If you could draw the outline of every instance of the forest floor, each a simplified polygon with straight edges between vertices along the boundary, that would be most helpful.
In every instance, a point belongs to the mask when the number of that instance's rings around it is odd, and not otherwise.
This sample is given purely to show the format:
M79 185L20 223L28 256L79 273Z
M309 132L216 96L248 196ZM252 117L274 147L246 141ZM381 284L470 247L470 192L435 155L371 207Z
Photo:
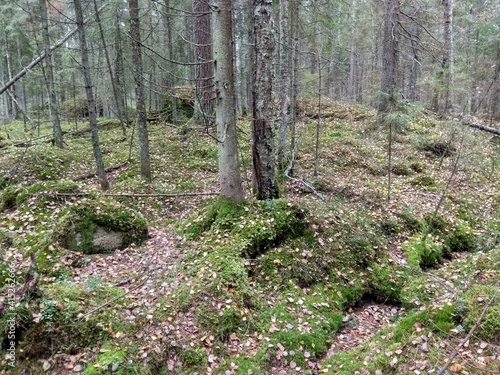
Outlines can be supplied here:
M14 315L5 314L0 320L2 347L0 374L321 374L495 374L500 373L500 138L453 121L444 121L410 106L393 116L390 168L388 152L389 125L375 125L375 113L359 106L326 101L319 117L314 103L303 100L297 129L297 148L292 181L281 175L282 200L258 203L251 196L249 119L239 120L242 170L247 201L234 205L218 201L217 150L213 138L195 125L151 124L150 133L153 182L147 183L140 176L135 141L129 159L129 142L114 121L101 120L101 144L113 194L122 196L104 196L97 188L89 133L81 132L88 124L66 124L65 150L56 150L48 141L49 127L24 132L22 122L0 127L0 214L0 302L8 303L12 264L18 289L23 285L34 253L40 278L36 289L15 307ZM54 236L72 208L91 204L97 212L119 207L141 214L148 222L147 240L108 254L84 254L62 248ZM16 319L15 367L9 359L8 317ZM297 179L305 179L315 187L314 194ZM320 143L315 161L317 125Z

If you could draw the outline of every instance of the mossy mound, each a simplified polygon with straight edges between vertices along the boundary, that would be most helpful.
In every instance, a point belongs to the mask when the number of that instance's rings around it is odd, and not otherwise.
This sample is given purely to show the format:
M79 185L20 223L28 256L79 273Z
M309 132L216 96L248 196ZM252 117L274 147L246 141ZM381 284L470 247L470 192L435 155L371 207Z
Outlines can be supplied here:
M140 214L114 201L102 199L100 200L90 200L82 201L73 206L69 207L56 226L52 237L54 242L67 249L87 254L104 253L125 248L133 243L140 244L147 238L148 232L147 222Z
M280 243L286 239L293 238L303 235L306 229L306 212L284 200L267 201L262 202L236 201L221 199L212 204L207 206L188 220L184 226L184 231L188 238L195 239L205 234L218 235L224 233L231 240L233 249L237 249L241 256L252 258L262 253L267 249Z
M488 340L492 342L500 342L500 296L496 293L497 289L495 286L483 285L478 285L464 293L465 309L465 313L463 317L463 321L464 327L468 330L470 330L478 320L487 303L491 303L486 312L481 323L475 332L475 336L481 339Z
M38 358L44 356L48 353L73 353L85 347L91 347L108 338L111 333L111 322L115 329L124 330L131 328L122 324L114 309L97 309L87 316L84 315L112 298L122 295L123 291L118 288L111 288L99 285L93 287L77 286L62 282L58 282L45 287L40 293L39 298L24 302L18 306L15 312L16 320L16 332L17 352L20 358ZM4 328L10 314L6 314L0 321L0 328ZM126 299L120 299L115 303L124 304L131 302ZM2 329L0 335L6 332Z

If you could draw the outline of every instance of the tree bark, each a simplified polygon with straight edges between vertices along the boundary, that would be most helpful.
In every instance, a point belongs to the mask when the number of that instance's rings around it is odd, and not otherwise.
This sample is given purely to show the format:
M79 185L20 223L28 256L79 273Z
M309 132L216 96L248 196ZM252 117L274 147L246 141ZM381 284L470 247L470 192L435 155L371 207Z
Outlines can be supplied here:
M214 58L215 75L214 79L216 95L215 107L218 147L219 171L219 180L222 198L235 199L244 199L244 193L242 188L238 154L238 146L236 132L235 96L232 35L231 0L216 0L211 3L212 13Z
M393 110L398 99L397 89L399 57L399 47L398 34L400 10L400 5L399 0L385 0L384 24L383 33L382 78L381 76L381 94L378 109L379 118Z
M54 145L60 148L63 148L62 130L60 122L59 111L59 107L56 94L54 82L54 76L52 56L48 26L48 14L46 4L46 0L39 0L40 14L45 53L46 58L45 61L45 77L47 89L49 97L49 107L51 118L53 125L53 129Z
M273 118L273 99L272 92L274 40L272 26L272 0L254 0L253 24L254 46L253 87L252 111L253 115L252 126L252 151L254 186L256 187L258 200L278 199L279 193L276 175L276 163L275 140Z
M151 172L149 149L149 141L148 137L145 104L143 80L143 72L141 46L140 32L139 11L138 0L129 0L130 27L130 31L132 47L133 75L134 75L136 102L136 118L138 130L140 159L141 169L141 174L146 180L150 181L152 177Z
M80 42L82 64L82 68L85 84L85 89L88 105L89 118L94 156L96 160L98 177L102 190L106 190L110 187L106 177L105 168L100 147L99 140L96 109L92 87L91 73L90 69L84 23L83 14L80 0L74 0L75 13Z
M451 89L453 82L453 67L454 63L453 42L453 0L443 0L444 8L444 53L442 66L443 68L443 80L444 108L444 113L449 113L452 108Z
M115 80L115 75L114 75L106 41L102 25L98 10L98 8L96 0L93 0L94 7L96 14L95 14L103 47L107 65L108 71L110 77L113 94L113 97L115 102L117 114L121 124L123 137L126 135L126 131L125 120L123 116L123 107L118 100L120 100L119 89Z
M194 43L195 73L196 95L195 117L197 122L206 126L211 122L210 120L213 116L213 109L214 85L213 81L214 67L212 56L212 37L210 17L210 6L207 0L193 0L192 4L192 8L194 16Z
M289 123L289 113L288 109L290 104L290 69L292 64L291 59L291 38L290 40L289 0L280 0L280 16L279 27L280 31L279 56L279 78L278 109L278 162L280 169L285 170L287 163L288 154L286 137Z

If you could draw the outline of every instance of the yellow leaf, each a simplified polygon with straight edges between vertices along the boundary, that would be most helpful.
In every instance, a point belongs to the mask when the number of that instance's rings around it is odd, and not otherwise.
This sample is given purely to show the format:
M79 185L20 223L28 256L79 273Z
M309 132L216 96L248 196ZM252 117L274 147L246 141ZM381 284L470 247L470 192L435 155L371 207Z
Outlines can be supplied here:
M454 365L450 366L450 371L453 372L457 373L461 371L462 370L462 366L459 364L452 364Z

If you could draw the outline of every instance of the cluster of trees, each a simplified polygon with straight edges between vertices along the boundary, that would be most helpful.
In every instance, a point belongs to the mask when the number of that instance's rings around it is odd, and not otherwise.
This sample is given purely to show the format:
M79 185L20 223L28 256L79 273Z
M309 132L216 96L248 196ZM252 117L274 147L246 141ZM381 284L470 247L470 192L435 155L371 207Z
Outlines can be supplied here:
M272 199L278 196L277 170L289 171L294 145L294 128L298 93L319 100L324 96L374 107L383 115L396 110L401 102L415 102L437 112L481 115L496 121L500 119L500 7L497 2L484 0L465 0L455 4L452 0L358 0L340 1L318 0L62 0L0 0L0 39L0 118L21 118L30 123L30 117L45 112L49 113L56 147L63 147L59 106L84 94L88 103L93 142L102 188L108 188L97 133L95 101L102 103L105 114L119 118L125 135L130 106L135 109L140 148L141 172L146 179L151 179L146 121L147 111L161 111L168 89L181 85L196 86L195 118L206 126L216 124L216 136L219 149L221 191L223 197L242 198L235 121L237 113L252 116L252 153L254 185L259 199Z

